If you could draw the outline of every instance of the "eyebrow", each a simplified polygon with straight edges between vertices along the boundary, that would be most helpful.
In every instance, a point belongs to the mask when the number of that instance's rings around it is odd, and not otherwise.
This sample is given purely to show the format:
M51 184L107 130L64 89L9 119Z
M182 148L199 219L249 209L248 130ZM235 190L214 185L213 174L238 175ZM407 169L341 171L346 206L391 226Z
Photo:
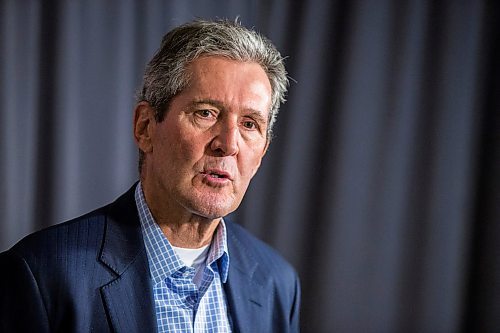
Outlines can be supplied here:
M212 105L220 109L225 109L225 108L222 102L216 100L208 99L196 99L198 100L194 100L191 104L194 106L202 104L207 104Z
M194 100L191 104L195 106L202 104L207 104L212 105L222 110L226 110L227 109L222 102L218 101L219 100L207 99L196 99L198 100ZM245 110L249 116L253 117L256 121L264 123L267 123L268 119L264 116L263 116L262 112L256 109L250 108L245 109Z

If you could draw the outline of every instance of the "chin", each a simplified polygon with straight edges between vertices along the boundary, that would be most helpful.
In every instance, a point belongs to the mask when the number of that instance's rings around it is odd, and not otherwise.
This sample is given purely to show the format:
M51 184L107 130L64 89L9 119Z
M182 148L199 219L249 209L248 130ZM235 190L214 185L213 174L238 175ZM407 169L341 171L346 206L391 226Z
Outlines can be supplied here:
M192 212L200 216L210 219L217 219L225 216L234 211L238 207L235 206L233 201L223 200L207 200L205 197L205 200L196 200L195 202L191 202L191 207L189 207Z
M193 207L193 212L203 217L210 219L217 219L225 216L235 210L228 207L216 205L202 205L204 206Z
M184 193L179 195L181 205L185 207L190 212L208 219L217 219L225 216L234 211L239 205L241 198L233 193L226 193L207 191L199 191L195 189L195 190L189 193Z

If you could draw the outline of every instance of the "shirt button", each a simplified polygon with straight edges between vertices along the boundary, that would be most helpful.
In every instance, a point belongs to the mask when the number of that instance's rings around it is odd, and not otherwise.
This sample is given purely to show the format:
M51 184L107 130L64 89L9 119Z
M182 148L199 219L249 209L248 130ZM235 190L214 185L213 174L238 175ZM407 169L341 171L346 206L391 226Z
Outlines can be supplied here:
M195 304L196 302L196 297L194 296L188 296L186 299L189 304Z

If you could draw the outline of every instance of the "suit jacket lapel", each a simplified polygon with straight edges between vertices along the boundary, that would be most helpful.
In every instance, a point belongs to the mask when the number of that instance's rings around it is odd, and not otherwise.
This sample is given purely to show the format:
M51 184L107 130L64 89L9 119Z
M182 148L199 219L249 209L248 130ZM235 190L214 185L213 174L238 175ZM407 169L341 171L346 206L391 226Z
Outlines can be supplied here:
M100 257L100 261L116 274L116 278L100 288L110 322L115 332L156 332L156 318L154 310L153 295L146 251L144 247L138 214L135 205L134 193L135 185L127 193L112 204L107 215L106 231Z
M266 327L262 322L262 314L269 311L267 298L269 297L264 286L264 282L265 276L257 262L250 257L244 247L230 231L228 231L228 243L230 259L230 265L228 279L224 287L235 332L264 332Z

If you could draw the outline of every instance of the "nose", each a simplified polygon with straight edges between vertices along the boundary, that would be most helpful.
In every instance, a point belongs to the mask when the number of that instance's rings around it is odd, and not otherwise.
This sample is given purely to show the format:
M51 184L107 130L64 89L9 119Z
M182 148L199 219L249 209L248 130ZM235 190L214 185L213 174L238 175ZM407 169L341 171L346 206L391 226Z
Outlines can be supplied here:
M221 124L218 128L215 136L212 141L210 146L212 150L220 155L225 156L229 156L236 155L239 151L239 147L238 143L240 134L236 124Z

